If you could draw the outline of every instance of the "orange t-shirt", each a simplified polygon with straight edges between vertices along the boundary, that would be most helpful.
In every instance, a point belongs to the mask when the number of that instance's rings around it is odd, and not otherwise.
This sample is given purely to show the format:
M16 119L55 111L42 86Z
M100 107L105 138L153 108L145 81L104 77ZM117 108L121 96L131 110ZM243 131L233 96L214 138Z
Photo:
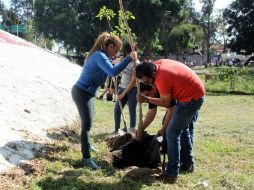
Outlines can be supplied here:
M180 102L190 102L192 99L197 100L201 97L204 96L205 92L204 84L203 83L195 73L188 67L182 63L177 61L166 59L162 59L155 62L156 67L155 84L155 85L158 89L160 96L168 96L170 95L172 99L174 99Z

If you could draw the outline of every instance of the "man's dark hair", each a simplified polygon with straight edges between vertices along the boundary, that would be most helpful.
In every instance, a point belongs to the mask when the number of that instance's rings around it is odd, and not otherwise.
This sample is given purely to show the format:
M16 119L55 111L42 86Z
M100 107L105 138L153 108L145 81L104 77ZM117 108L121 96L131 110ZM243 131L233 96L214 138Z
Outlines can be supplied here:
M140 79L144 76L147 77L151 78L152 76L153 78L153 74L155 71L155 64L151 62L144 62L142 63L138 65L137 64L136 71L136 77Z
M141 92L146 91L151 91L153 89L152 85L145 84L141 82L139 83L140 87L140 90Z

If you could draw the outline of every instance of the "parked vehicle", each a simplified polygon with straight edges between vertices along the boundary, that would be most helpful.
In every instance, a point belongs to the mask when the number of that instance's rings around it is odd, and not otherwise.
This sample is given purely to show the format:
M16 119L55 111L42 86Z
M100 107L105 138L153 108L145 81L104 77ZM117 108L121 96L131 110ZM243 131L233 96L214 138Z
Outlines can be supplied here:
M254 55L253 55L249 57L243 62L244 67L245 66L254 66Z

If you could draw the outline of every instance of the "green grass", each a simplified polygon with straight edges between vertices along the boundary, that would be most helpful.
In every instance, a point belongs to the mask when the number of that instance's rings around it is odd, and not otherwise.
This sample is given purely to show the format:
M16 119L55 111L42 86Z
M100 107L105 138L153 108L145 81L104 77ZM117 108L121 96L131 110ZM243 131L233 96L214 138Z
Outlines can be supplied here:
M254 95L254 86L253 73L253 69L251 68L237 68L225 67L224 69L228 69L228 74L227 72L222 74L218 72L219 70L215 72L216 69L221 69L223 70L223 67L220 67L216 68L205 68L201 70L206 71L209 73L213 73L211 77L205 82L206 90L209 92L213 92L241 94L249 94ZM237 69L237 73L232 76L232 82L230 79L226 79L223 81L219 79L215 79L219 76L224 76L225 79L225 76L231 76L229 71L231 70L229 69ZM199 76L204 82L205 80L205 75L203 74L199 74ZM248 70L248 74L246 73ZM197 70L196 67L195 70Z
M82 167L80 160L81 155L80 150L80 145L78 141L79 128L77 123L67 127L70 135L69 137L56 136L54 143L47 145L45 150L38 153L37 157L26 166L31 168L27 173L20 176L21 180L17 180L18 176L11 175L13 182L8 185L15 184L21 189L40 190L55 190L86 189L90 190L94 189L109 190L139 190L157 189L162 190L174 189L178 190L183 189L240 189L249 190L254 189L253 181L254 161L254 125L253 121L254 115L254 96L225 95L207 95L206 100L200 112L199 118L196 124L195 132L194 151L196 171L191 174L180 175L179 182L172 185L159 182L153 182L134 180L128 177L129 169L120 170L104 165L102 170L94 171ZM95 101L95 115L94 126L92 129L92 139L93 143L101 152L93 155L97 160L99 164L104 164L101 162L102 155L108 151L105 141L114 130L113 113L114 102L100 101ZM161 125L161 120L165 110L161 108L158 113L156 119L148 130L150 134L155 134ZM143 107L144 114L148 108ZM127 109L125 108L125 115L127 116ZM61 133L57 129L55 133Z

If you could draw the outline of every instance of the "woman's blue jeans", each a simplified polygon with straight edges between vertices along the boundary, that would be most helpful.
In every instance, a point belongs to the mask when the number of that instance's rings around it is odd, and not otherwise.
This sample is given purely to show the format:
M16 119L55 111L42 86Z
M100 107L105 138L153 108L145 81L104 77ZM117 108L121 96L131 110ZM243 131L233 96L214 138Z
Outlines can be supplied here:
M190 102L177 102L174 108L172 117L170 122L166 130L167 147L168 161L166 172L167 176L176 176L179 174L180 160L180 149L181 151L181 161L183 165L188 166L194 163L192 151L193 147L194 129L194 124L197 119L199 111L204 101L204 97L201 97L198 101L193 100Z
M81 150L83 158L86 159L91 157L89 149L91 145L90 142L90 130L93 124L94 108L94 98L87 92L78 88L75 86L73 86L72 91L72 97L78 109L79 114L81 119L81 136L80 134L81 142Z
M136 97L137 89L136 87L133 87L122 99L121 101L123 109L127 102L128 102L129 111L130 119L130 126L131 128L136 126L136 113L137 101ZM116 101L114 111L115 129L116 132L119 128L120 130L121 118L121 112L120 108L119 103L120 102ZM118 91L118 94L120 94L126 89L120 87Z

